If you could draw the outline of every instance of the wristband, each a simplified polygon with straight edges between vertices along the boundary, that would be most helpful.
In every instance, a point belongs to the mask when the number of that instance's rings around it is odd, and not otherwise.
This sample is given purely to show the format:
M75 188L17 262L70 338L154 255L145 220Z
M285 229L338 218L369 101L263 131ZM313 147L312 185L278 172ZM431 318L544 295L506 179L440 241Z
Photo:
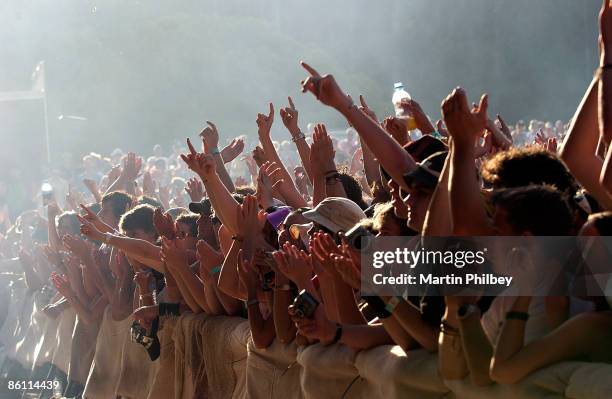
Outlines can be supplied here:
M105 233L104 236L104 243L108 245L110 245L110 240L112 239L113 235L110 233Z
M506 313L506 320L519 320L524 321L526 322L529 318L529 314L525 312L510 311Z
M397 305L401 302L403 298L401 297L393 296L388 302L385 307L385 310L390 314L392 314Z
M159 315L162 316L179 316L180 314L180 304L178 303L161 303L157 306L159 306Z
M306 137L304 133L300 131L299 133L292 137L292 140L294 143L298 141L298 140L305 139Z
M214 267L209 271L208 275L212 277L220 272L222 267L219 265Z
M459 329L450 325L445 321L443 321L440 325L440 331L445 335L455 336L459 336Z
M380 319L385 319L391 316L390 312L386 310L386 305L379 296L365 296L361 299L365 300L368 305L373 311L374 314Z
M339 342L342 336L343 330L342 325L338 323L336 323L336 332L334 338L330 344L335 344Z
M220 152L218 148L219 147L213 147L215 148L210 149L209 153L213 155L217 155L221 153Z

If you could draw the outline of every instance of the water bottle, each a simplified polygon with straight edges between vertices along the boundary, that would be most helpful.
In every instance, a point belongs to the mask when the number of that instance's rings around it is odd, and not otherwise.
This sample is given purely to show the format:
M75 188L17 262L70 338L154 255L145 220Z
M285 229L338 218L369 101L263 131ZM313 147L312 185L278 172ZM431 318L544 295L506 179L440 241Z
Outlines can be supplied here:
M402 99L407 101L411 100L410 94L406 91L402 82L398 82L394 84L394 92L392 98L392 102L394 106L396 117L405 121L406 123L407 131L409 132L416 129L416 124L413 116L401 106Z

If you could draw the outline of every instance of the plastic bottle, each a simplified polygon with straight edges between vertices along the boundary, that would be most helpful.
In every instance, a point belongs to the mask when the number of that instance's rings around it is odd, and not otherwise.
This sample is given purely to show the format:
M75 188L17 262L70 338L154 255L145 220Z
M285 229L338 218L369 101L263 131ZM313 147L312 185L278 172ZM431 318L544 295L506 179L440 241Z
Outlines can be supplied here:
M402 82L398 82L394 84L394 92L392 98L392 102L394 106L396 117L402 119L406 121L407 131L411 131L416 129L416 125L415 121L413 117L409 112L405 111L401 105L402 100L411 100L410 94L406 91Z

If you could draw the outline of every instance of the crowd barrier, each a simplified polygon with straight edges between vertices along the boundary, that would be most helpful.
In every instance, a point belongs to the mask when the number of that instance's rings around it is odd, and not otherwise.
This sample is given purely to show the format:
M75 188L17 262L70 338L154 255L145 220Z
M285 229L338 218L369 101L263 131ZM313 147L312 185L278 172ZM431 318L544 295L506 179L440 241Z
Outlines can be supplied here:
M253 346L247 321L241 318L187 314L179 317L163 317L158 335L161 346L160 357L152 363L143 347L130 341L129 330L131 318L116 322L107 308L99 329L94 359L85 385L84 398L106 399L118 396L136 399L191 399L196 398L239 399L404 398L572 398L577 399L608 398L612 396L612 365L576 362L564 362L534 373L519 384L476 387L467 380L446 381L440 378L437 369L438 356L416 349L406 354L397 346L382 346L356 353L344 345L323 346L319 344L303 347L275 342L267 349L258 349ZM37 305L36 294L28 294L17 284L11 287L11 304L0 332L3 356L19 363L27 370L32 370L46 361L66 372L66 358L70 359L70 354L60 353L70 347L65 338L66 325L74 324L74 313L69 308L55 320L42 317Z

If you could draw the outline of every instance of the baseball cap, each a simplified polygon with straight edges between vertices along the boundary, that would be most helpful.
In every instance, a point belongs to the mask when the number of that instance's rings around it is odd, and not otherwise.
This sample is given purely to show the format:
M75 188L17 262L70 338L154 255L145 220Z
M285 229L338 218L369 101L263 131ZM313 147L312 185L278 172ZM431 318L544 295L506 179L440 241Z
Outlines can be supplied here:
M446 151L442 151L431 155L418 164L418 166L413 170L404 175L404 181L408 187L412 187L416 186L434 189L438 182L439 177L444 165L448 152Z
M412 141L403 146L404 150L410 154L416 162L420 162L432 155L436 153L449 150L446 144L440 140L430 135L425 135L418 139L419 140ZM388 180L392 180L390 176L380 165L380 173L382 178L382 182L386 184Z
M302 213L304 217L325 227L334 233L341 231L347 231L360 221L367 217L362 209L354 202L346 198L338 197L329 197L322 200L314 209Z

